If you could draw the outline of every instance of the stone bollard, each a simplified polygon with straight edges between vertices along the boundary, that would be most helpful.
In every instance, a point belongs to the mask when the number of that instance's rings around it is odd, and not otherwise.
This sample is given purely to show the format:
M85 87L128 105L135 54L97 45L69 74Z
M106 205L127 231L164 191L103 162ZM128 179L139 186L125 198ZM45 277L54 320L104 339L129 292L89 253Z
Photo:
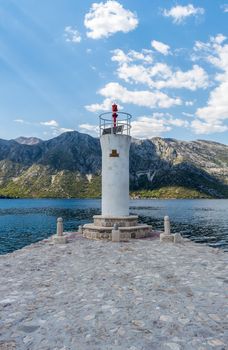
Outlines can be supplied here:
M56 231L57 236L63 236L63 220L62 218L58 218L57 221L57 233Z
M118 228L118 225L116 224L114 224L112 231L112 235L111 233L112 238L112 242L120 242L120 232Z
M78 229L78 233L83 234L83 226L81 225L79 225Z
M57 228L56 235L53 236L53 242L56 244L66 244L67 242L67 237L63 235L63 220L62 218L58 218L57 221Z
M164 233L161 233L160 236L160 241L163 242L174 242L174 235L171 234L170 223L170 221L169 216L165 216L164 219Z
M160 242L169 242L178 243L182 243L183 240L181 234L179 233L171 234L170 223L170 221L169 216L165 216L164 219L164 233L161 233L160 236Z
M182 243L183 240L181 234L179 233L175 233L174 236L174 242L175 244L180 243Z
M170 224L170 220L169 216L165 216L164 219L164 234L169 235L171 234Z

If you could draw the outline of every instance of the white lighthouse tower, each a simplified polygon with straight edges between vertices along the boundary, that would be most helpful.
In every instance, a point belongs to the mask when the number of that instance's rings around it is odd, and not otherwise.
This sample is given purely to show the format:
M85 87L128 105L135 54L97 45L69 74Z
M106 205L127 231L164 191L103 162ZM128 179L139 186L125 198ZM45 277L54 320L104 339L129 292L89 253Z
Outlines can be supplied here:
M110 120L106 119L106 114L100 115L100 139L102 151L102 216L129 216L129 153L131 140L130 131L130 121L131 117L130 114L125 113L121 113L121 121L117 120L118 114L118 108L115 103L112 107L112 121L113 125L110 126Z
M104 113L100 115L100 140L102 152L102 213L93 217L95 223L83 225L83 236L92 239L112 239L112 233L113 227L118 228L120 235L120 239L139 238L148 236L152 228L147 225L138 224L138 216L129 215L129 153L131 141L130 131L131 127L131 114L118 111L118 105L112 104L112 112Z

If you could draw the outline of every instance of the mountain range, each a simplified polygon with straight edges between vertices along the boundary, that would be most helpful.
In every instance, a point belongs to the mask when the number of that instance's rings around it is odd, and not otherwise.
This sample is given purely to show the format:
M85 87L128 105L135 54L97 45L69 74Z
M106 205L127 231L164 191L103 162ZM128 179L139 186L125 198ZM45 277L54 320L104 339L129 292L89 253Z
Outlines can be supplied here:
M76 131L64 133L57 137L46 141L36 138L27 138L23 137L13 140L0 140L0 197L57 197L64 198L76 197L80 198L91 197L99 197L101 193L101 152L99 139ZM228 198L228 146L211 141L199 140L190 142L180 141L173 139L157 137L145 140L132 139L130 154L130 188L132 197L179 198Z

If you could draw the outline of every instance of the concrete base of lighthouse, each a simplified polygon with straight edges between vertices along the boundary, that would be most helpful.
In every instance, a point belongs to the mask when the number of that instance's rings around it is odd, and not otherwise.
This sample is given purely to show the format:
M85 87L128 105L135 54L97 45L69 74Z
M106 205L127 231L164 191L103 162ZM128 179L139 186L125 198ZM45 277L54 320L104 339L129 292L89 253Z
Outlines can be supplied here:
M152 231L152 227L148 225L144 224L138 224L138 216L109 216L95 215L93 218L94 222L90 224L85 224L83 227L83 235L85 238L98 240L99 239L112 240L112 233L113 227L116 223L118 225L118 229L120 233L120 241L122 241L136 238L142 238L149 237Z

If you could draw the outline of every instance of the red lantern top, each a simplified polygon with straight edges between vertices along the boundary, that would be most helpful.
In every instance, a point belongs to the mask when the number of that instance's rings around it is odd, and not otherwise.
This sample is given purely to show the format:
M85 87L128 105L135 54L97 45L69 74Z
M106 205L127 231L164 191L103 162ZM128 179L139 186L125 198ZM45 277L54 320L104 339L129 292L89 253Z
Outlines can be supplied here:
M116 124L118 124L116 122L118 115L116 112L118 112L118 106L114 103L112 106L112 110L113 114L112 112L113 122L114 128L116 128Z
M118 106L114 103L112 106L112 112L118 112Z

